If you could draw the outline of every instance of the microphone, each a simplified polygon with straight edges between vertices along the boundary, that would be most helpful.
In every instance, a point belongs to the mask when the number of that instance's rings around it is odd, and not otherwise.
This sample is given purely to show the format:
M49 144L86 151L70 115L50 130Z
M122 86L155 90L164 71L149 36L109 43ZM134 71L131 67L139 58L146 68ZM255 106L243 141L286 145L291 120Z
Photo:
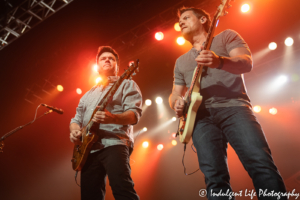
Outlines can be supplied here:
M55 107L49 106L45 104L40 104L43 106L48 108L49 109L53 110L53 111L58 113L59 114L63 114L64 111L61 109Z

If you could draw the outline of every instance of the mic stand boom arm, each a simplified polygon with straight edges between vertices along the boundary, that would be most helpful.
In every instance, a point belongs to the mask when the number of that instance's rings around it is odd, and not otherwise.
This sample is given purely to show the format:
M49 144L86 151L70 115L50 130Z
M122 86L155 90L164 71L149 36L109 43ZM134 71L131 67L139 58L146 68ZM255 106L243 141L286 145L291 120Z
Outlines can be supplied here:
M46 112L42 115L37 118L36 118L33 120L22 126L20 126L14 129L7 133L3 136L0 139L0 153L3 153L4 143L4 139L5 139L13 134L19 130L30 124L32 124L35 120L39 119L44 116L54 111L50 110ZM39 104L38 108L40 106Z

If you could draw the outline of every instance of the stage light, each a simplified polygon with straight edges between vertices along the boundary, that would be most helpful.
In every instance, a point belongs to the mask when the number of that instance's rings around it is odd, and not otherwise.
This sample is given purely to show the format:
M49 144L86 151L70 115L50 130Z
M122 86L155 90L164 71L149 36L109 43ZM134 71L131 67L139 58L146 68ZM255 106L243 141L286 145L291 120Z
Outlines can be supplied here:
M95 82L96 82L97 85L101 80L102 82L102 78L101 77L97 77L99 78L96 78Z
M143 148L147 148L149 146L149 142L146 141L142 143Z
M289 38L286 38L285 43L286 46L292 46L294 42L294 41L291 37L287 37Z
M172 142L171 142L173 146L176 146L177 145L177 141L176 140L172 140Z
M172 133L172 137L175 138L176 138L176 133Z
M275 50L277 48L277 44L275 42L271 42L268 47L269 47L270 50Z
M160 143L157 147L158 150L162 150L163 149L163 145L161 144Z
M277 109L273 107L274 108L269 109L269 113L273 115L277 114Z
M146 126L145 128L144 126L143 131L146 132L147 130Z
M280 85L285 84L283 83L287 82L288 78L286 77L288 76L282 75L278 77L276 81L277 84Z
M150 99L147 99L145 102L146 105L149 106L153 103L152 102Z
M77 94L82 94L82 90L79 88L76 89Z
M62 92L64 88L63 87L62 85L57 85L57 90L60 92Z
M241 11L244 13L248 12L250 9L250 5L248 4L243 4L241 8Z
M134 61L130 61L128 64L128 66L132 66L130 65L134 64Z
M176 121L178 119L176 117L172 117L172 121Z
M155 35L155 38L160 41L161 40L163 40L164 36L165 35L161 32L157 32Z
M179 45L183 45L185 43L185 39L183 37L179 37L177 38L177 42Z
M157 97L156 100L157 105L158 104L162 104L163 100L161 97Z
M174 24L174 29L177 31L181 31L181 29L179 25L179 22L178 22Z
M253 107L253 111L257 113L259 113L261 111L261 107L257 105Z
M98 73L98 66L99 65L95 64L93 66L93 71Z

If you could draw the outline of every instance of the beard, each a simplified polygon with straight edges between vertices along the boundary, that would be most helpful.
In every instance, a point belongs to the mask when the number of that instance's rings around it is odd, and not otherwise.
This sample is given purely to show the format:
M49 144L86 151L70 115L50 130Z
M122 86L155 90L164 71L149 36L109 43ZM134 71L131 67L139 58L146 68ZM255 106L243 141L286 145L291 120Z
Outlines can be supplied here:
M105 76L109 77L107 76L115 76L116 74L116 69L114 68L110 68L112 69L104 69L106 70L102 69L99 69L98 71L99 75Z
M186 40L190 42L192 38L193 34L190 32L184 32L186 33L182 33L182 35L184 38Z

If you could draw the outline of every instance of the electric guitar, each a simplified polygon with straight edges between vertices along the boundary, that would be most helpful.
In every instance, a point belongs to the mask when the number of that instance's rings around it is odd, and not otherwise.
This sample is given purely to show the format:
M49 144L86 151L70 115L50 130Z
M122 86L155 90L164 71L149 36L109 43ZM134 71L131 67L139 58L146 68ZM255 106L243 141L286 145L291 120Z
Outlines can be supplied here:
M177 134L180 138L180 142L187 144L191 137L193 132L195 120L198 109L202 102L202 97L200 93L200 83L203 67L204 66L198 65L194 71L193 77L189 91L186 95L184 99L185 100L185 104L183 112L183 116L180 118L179 123ZM208 33L204 46L204 50L209 50L211 45L215 29L216 26L220 17L226 15L227 11L224 10L232 6L228 3L232 0L221 0L221 4L219 5L217 10L215 14L210 27Z
M132 75L135 75L138 70L139 64L139 60L137 60L136 63L132 62L128 68L113 85L98 105L100 107L95 109L92 115L90 120L86 126L81 129L82 135L81 139L82 143L81 145L74 145L72 161L71 159L73 170L77 171L81 171L81 170L85 163L93 145L93 144L97 142L99 137L96 132L99 130L99 124L92 121L92 119L94 115L97 111L104 111L104 110L123 81L124 80L129 78L132 79Z

